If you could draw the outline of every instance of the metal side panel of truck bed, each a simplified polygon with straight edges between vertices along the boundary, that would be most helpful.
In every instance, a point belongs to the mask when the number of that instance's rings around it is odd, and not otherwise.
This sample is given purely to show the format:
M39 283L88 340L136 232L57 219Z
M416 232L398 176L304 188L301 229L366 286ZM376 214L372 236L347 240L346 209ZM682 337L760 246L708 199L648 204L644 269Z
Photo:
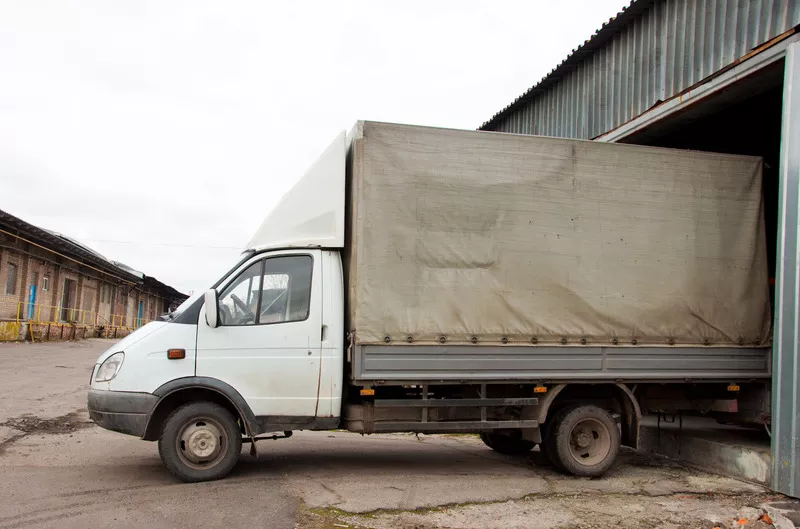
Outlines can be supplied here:
M769 378L771 373L771 349L762 347L755 348L723 347L635 347L575 346L399 345L354 345L350 353L352 364L351 378L354 383L377 383L381 382L402 383L450 381L457 382L579 382L696 381L738 381Z

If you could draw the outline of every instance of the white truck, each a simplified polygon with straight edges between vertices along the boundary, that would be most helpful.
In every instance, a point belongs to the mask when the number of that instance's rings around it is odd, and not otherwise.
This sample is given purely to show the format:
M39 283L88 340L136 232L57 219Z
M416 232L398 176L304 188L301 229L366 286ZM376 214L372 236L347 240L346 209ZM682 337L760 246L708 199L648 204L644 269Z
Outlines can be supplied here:
M580 476L599 476L612 466L621 444L636 447L642 409L665 413L695 410L747 423L768 423L771 321L760 160L756 158L529 136L361 122L348 134L342 133L268 215L238 262L202 295L192 297L163 321L148 323L108 349L93 368L87 406L92 420L105 428L157 442L162 460L174 475L187 482L222 478L235 466L244 443L290 436L292 431L342 428L355 432L473 432L498 453L523 454L538 445L555 467Z

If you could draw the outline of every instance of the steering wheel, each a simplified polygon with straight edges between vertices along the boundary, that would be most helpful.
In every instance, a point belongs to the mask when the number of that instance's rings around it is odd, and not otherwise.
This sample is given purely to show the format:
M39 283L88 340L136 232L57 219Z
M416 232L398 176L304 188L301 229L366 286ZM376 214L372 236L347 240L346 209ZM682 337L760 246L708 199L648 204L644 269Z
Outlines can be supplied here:
M255 321L255 315L239 297L235 294L231 294L231 298L232 298L237 308L238 308L243 312L246 317L241 321L245 322L249 320Z
M229 325L235 323L234 315L232 313L229 307L223 303L219 303L220 315L220 320L223 325Z

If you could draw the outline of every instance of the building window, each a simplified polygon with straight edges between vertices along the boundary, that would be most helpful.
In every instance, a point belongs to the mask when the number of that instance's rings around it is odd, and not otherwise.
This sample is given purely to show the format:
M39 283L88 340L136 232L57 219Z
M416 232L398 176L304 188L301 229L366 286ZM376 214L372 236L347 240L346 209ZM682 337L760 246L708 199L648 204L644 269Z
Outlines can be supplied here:
M48 291L49 289L49 277L48 275L44 275L43 278L42 290L44 291Z
M6 295L12 295L16 294L17 270L17 265L12 263L8 263L8 267L6 289Z

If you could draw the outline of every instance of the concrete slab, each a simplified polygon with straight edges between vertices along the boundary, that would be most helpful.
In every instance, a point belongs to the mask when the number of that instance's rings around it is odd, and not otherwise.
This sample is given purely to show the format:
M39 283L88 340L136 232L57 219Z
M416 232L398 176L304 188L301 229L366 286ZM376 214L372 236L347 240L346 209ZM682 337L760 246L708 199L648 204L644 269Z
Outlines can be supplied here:
M649 453L657 454L685 462L694 466L736 478L750 481L769 486L771 479L771 470L770 441L767 432L720 424L713 420L699 417L684 418L682 424L678 421L672 423L658 422L656 417L644 417L640 440L640 450Z
M45 419L62 416L86 407L87 391L91 371L99 354L116 342L103 339L89 339L75 342L17 343L0 343L0 368L2 372L0 388L0 424L10 419L30 415Z
M24 435L24 432L8 426L0 425L0 453L2 453L3 448L8 444L9 444L20 438Z

